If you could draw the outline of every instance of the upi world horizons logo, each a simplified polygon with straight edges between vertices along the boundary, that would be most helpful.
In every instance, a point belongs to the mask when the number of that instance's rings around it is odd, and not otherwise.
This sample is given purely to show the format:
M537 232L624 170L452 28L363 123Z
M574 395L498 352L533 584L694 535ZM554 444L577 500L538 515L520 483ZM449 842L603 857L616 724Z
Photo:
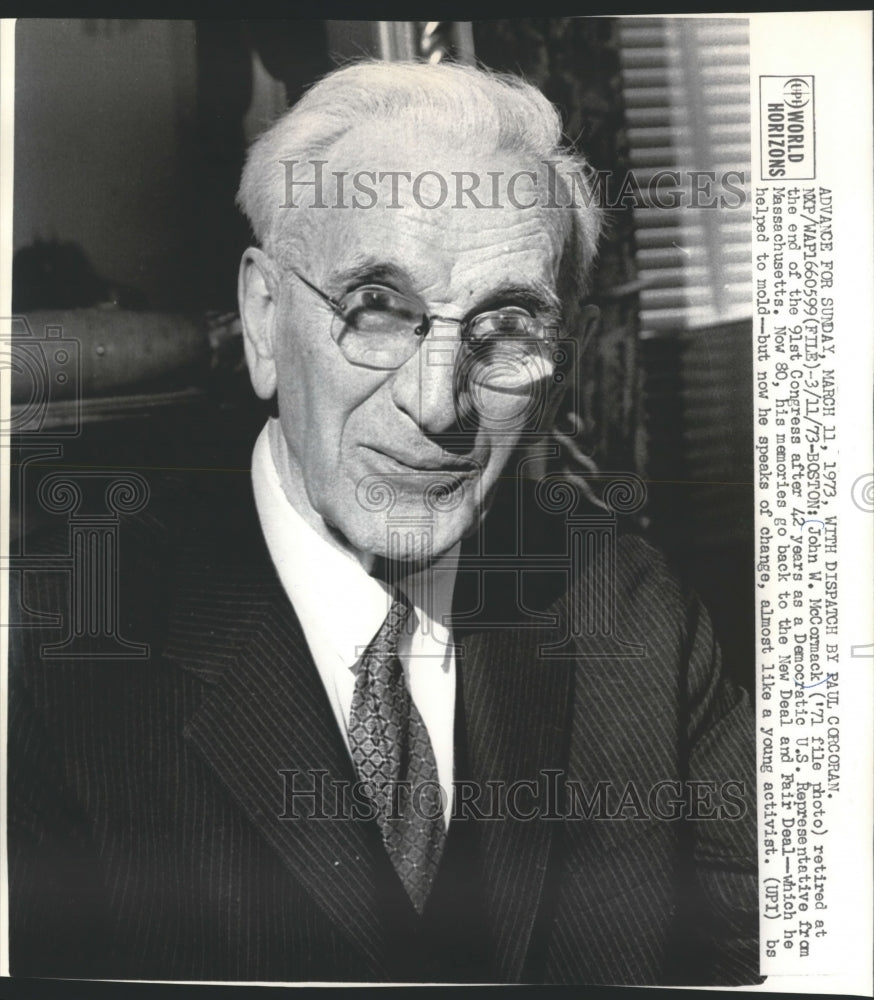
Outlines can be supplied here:
M760 134L762 179L814 180L816 175L815 160L815 127L814 76L759 76L760 94Z

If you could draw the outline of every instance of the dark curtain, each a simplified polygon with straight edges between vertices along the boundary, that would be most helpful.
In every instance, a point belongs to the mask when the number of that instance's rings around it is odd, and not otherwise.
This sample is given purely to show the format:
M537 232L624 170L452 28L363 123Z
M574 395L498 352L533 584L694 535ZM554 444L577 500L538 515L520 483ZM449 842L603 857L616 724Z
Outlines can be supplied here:
M246 151L243 120L252 98L252 52L256 51L268 73L284 84L289 105L295 102L309 85L333 67L328 55L324 21L311 20L265 20L239 21L204 20L196 22L198 94L196 173L191 188L196 209L192 234L194 255L198 262L196 281L198 306L205 309L236 309L236 277L240 256L249 241L248 225L234 204Z

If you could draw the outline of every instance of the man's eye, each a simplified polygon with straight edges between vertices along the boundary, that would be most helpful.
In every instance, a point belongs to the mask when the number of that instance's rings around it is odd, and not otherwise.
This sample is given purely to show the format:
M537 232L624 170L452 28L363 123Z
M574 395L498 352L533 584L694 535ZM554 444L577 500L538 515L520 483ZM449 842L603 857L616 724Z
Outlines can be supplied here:
M479 340L487 338L502 339L531 336L538 325L536 320L525 310L519 307L512 307L476 316L471 325L471 333L474 339Z
M339 300L344 311L363 308L372 309L390 308L392 303L400 294L390 287L367 284L351 288Z
M414 327L420 322L422 313L415 303L391 289L374 286L366 286L354 290L347 295L343 303L343 315L348 325L362 332L392 330Z
M360 308L380 310L391 309L396 307L396 297L393 293L386 289L367 288L360 290Z

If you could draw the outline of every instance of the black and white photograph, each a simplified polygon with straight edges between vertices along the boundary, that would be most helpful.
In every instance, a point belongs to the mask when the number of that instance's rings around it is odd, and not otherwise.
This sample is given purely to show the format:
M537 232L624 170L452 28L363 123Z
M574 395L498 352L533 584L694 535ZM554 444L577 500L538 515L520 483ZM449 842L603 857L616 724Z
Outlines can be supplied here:
M9 462L6 803L9 973L13 978L251 983L666 985L728 987L761 984L757 734L756 483L754 188L748 17L599 17L456 21L25 19L15 21L11 320L0 344L12 394L4 444ZM802 107L802 82L785 99Z

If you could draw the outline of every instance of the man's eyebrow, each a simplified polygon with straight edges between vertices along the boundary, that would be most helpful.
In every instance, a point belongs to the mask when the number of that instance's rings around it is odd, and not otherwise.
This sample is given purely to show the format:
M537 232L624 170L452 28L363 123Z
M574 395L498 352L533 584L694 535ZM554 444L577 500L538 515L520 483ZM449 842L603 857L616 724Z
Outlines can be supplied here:
M529 283L507 282L491 289L477 301L475 306L469 309L467 313L468 318L482 311L513 303L520 303L536 311L548 314L552 318L558 319L562 312L561 300L555 291L545 282L534 280Z
M411 287L410 277L403 268L391 262L372 258L368 258L355 262L332 276L332 282L336 287L346 289L355 285L371 281L380 282L390 282L400 289L404 286Z

